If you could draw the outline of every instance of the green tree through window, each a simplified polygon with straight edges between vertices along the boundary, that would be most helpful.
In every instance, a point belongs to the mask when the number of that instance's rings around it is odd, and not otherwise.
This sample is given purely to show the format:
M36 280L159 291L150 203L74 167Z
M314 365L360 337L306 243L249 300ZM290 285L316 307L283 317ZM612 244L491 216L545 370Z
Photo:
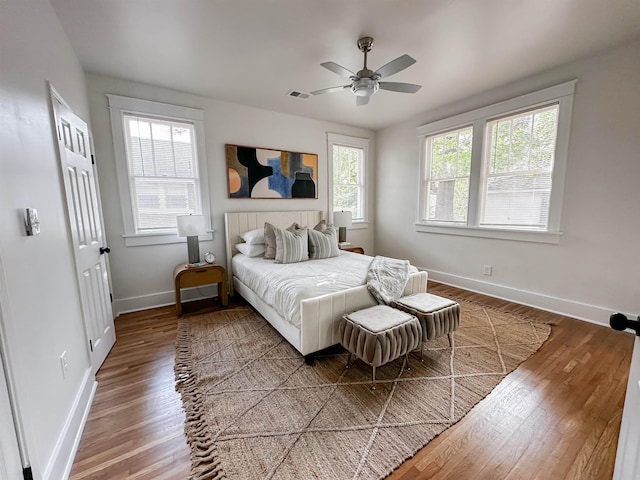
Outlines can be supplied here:
M353 221L362 221L364 218L364 183L363 179L364 161L364 148L340 145L333 145L333 209L336 210L352 211L352 215Z

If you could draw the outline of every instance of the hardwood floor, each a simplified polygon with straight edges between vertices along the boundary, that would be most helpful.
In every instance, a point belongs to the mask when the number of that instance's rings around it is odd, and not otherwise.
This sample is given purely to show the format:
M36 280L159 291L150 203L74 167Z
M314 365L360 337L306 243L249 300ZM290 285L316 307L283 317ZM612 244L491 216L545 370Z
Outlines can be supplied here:
M436 294L449 294L529 316L554 325L550 339L459 422L436 438L388 477L393 480L436 479L611 479L612 475L634 337L623 332L431 282L427 290ZM183 432L184 416L179 395L174 388L174 345L177 321L173 306L122 315L116 320L117 342L97 375L99 384L71 473L71 479L187 479L189 470L189 450ZM187 316L203 303L188 304Z

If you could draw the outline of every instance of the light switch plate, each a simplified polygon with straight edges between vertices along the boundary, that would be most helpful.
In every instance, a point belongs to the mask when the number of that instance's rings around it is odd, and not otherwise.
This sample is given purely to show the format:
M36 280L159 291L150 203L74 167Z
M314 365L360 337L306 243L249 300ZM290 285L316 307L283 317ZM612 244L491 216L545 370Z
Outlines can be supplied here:
M38 235L40 232L40 224L36 208L35 209L26 208L26 216L25 220L27 235L30 236Z

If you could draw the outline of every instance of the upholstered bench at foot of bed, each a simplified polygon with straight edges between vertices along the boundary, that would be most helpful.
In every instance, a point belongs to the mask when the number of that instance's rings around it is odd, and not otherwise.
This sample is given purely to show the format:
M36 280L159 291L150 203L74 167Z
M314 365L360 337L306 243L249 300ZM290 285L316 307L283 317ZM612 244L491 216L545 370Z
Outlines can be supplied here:
M347 369L350 365L351 355L355 355L359 359L372 366L372 389L375 389L375 382L376 368L396 359L416 349L420 346L423 333L419 320L412 315L385 305L378 305L344 315L339 323L339 335L341 344L349 353Z
M458 328L460 319L460 308L458 303L452 300L427 293L418 293L416 294L402 297L396 301L391 303L392 307L406 312L417 317L420 321L422 328L422 343L439 337L444 335L448 336L450 347L452 343L451 333ZM423 343L420 348L422 358L423 352Z

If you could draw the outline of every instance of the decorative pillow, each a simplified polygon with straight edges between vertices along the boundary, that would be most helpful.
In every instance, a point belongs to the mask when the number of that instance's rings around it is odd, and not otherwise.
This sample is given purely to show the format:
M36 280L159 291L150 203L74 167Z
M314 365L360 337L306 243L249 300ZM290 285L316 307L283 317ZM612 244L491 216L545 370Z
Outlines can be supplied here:
M293 231L282 229L274 228L276 237L276 250L275 263L294 263L307 260L309 257L307 228L297 229Z
M246 242L244 243L252 245L255 244L265 244L264 237L264 228L259 228L244 233L239 236Z
M275 259L276 255L276 243L275 230L277 227L265 221L264 230L264 234L263 232L265 247L265 259ZM301 228L300 226L295 222L286 230L293 231Z
M316 228L308 231L309 243L309 257L312 259L321 259L339 256L338 237L335 227L333 225L329 225L323 231Z
M256 257L263 256L265 252L265 244L256 244L240 243L235 246L238 251L243 254L249 257Z
M313 230L320 231L324 231L327 227L327 225L326 220L322 219L313 229Z

